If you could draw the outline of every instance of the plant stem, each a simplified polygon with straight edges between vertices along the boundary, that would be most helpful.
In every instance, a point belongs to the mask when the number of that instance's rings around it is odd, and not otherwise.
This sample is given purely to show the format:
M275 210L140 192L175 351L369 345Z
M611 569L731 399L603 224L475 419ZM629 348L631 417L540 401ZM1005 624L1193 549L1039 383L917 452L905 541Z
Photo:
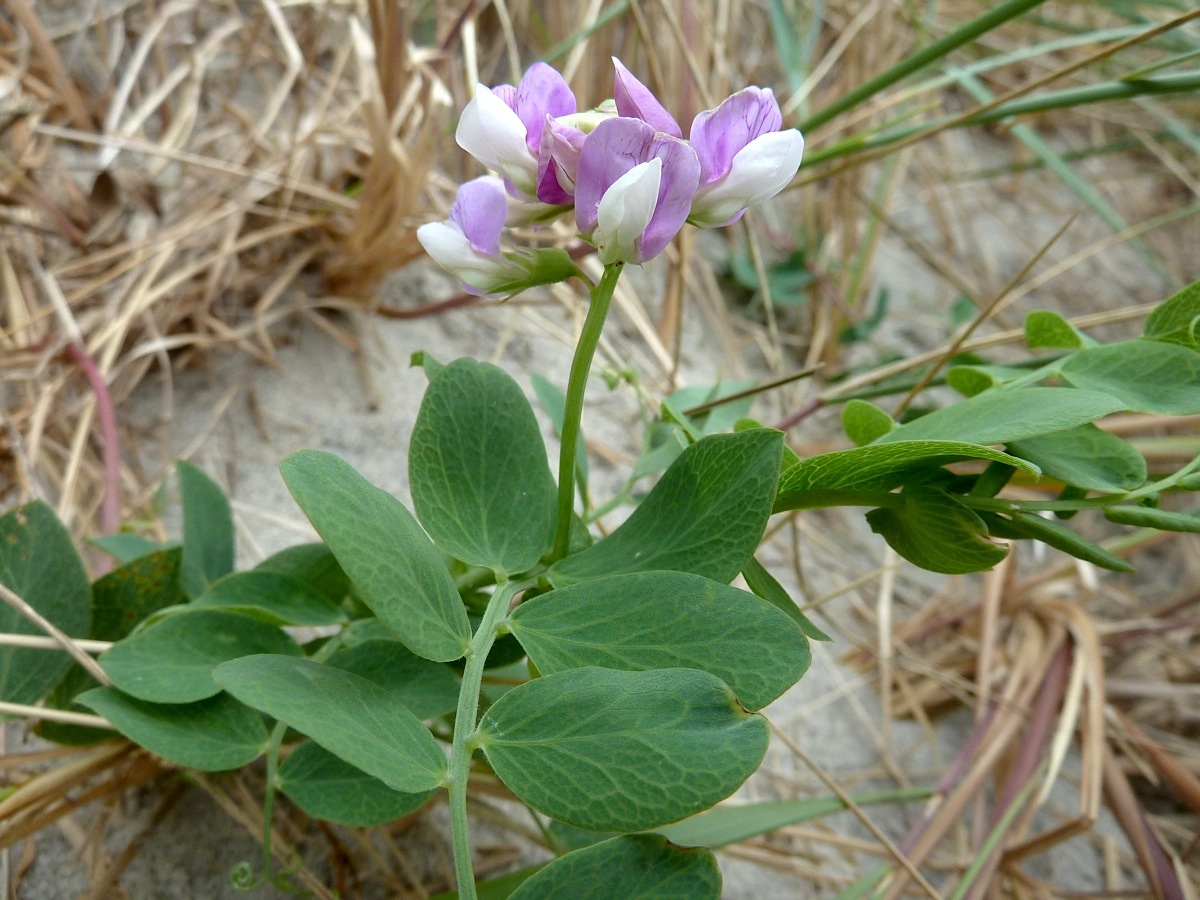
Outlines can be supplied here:
M581 426L581 418L588 375L623 264L618 262L605 267L601 280L591 289L590 304L571 366L565 403L559 464L558 508L553 557L559 559L568 555L576 476L575 461Z
M448 785L456 879L460 900L477 900L471 856L466 806L467 789L471 758L475 749L474 741L481 683L487 656L497 636L497 628L506 617L513 595L528 586L528 582L511 582L499 585L493 594L465 654L466 660L455 721L448 775Z

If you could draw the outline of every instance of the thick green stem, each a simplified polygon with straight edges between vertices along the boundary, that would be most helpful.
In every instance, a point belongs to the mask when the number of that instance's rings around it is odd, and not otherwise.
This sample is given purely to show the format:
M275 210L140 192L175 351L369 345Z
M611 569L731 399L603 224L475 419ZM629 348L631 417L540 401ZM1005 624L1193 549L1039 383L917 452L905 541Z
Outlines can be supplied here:
M465 665L456 716L448 774L448 785L455 869L460 900L477 900L471 857L466 805L468 781L471 758L475 749L474 741L481 683L487 656L497 636L497 627L504 621L513 596L528 585L525 581L502 584L495 590L465 654Z
M589 307L571 366L565 402L559 465L558 503L557 524L553 555L556 560L566 556L569 549L571 522L573 512L576 474L575 462L581 427L581 418L588 375L623 264L619 262L607 266L600 281L592 288Z

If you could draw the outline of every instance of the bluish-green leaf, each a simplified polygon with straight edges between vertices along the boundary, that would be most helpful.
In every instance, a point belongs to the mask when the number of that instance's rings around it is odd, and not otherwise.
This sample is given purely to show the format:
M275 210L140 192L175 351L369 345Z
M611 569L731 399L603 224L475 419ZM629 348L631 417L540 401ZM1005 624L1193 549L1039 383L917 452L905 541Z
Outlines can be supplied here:
M639 507L612 534L587 549L558 561L550 570L550 580L558 587L610 574L664 570L686 571L725 583L731 581L757 548L771 511L782 458L783 434L769 429L757 429L731 434L707 436L686 449L666 472Z
M753 394L716 404L706 410L686 416L688 424L699 436L730 431L738 420L748 415L754 400ZM694 408L703 406L746 391L756 386L755 382L747 380L724 381L710 386L687 386L679 388L665 398L670 407L682 414Z
M1018 458L982 445L953 441L921 441L885 443L821 454L803 459L787 468L781 476L775 511L822 505L821 495L830 491L868 491L891 490L904 484L921 471L969 459L982 459L1005 463L1033 474L1040 473L1036 466Z
M509 574L531 569L553 543L556 491L537 420L521 389L511 377L493 365L460 358L432 376L412 432L409 457L410 481L415 513L439 547L468 564L485 566Z
M945 492L918 485L907 487L899 496L901 505L873 510L866 517L872 529L883 536L890 546L905 559L927 570L948 574L960 574L990 569L1007 555L1007 549L988 540L986 526L976 513Z
M1035 539L1077 558L1114 571L1127 572L1135 571L1132 566L1093 542L1086 539L1059 521L1026 511L1013 511L1010 515L1011 527L1022 536Z
M1146 320L1143 337L1157 341L1173 343L1195 350L1200 350L1200 280L1185 287L1157 307Z
M222 663L247 655L265 653L300 655L300 649L294 640L277 627L247 616L218 610L195 610L172 615L117 643L99 657L100 664L115 686L125 693L142 700L157 703L189 703L217 695L222 689L213 679L212 670Z
M286 458L280 468L287 486L371 610L416 654L437 661L448 661L463 656L471 634L466 612L442 557L410 513L395 497L371 485L346 462L331 454L317 451L302 451Z
M214 583L192 603L192 607L218 609L254 617L278 625L301 626L323 626L343 624L348 620L344 610L319 592L307 582L293 576L265 570L256 569L228 575Z
M124 638L145 618L160 609L184 603L187 599L180 579L182 551L180 545L139 556L99 578L92 586L92 621L88 637L95 640L118 641ZM81 712L85 710L74 702L77 695L99 685L80 665L74 663L47 697L45 703L52 708ZM47 740L70 745L86 745L113 736L110 730L45 720L38 725L38 734Z
M977 364L952 366L946 373L947 384L966 397L972 397L994 387L1002 386L1008 382L1029 375L1028 370L1015 367Z
M88 634L91 620L91 594L86 572L69 534L52 509L42 501L35 501L12 511L0 518L0 581L70 637L83 637ZM66 653L0 646L0 701L27 704L37 703L61 679L73 662ZM6 603L0 603L0 632L22 634L43 635L39 628Z
M1153 528L1164 531L1191 533L1200 533L1200 517L1183 513L1139 506L1122 505L1105 507L1104 512L1106 518L1117 524L1135 527Z
M705 811L676 823L658 828L654 831L679 846L717 849L759 836L789 825L820 818L849 808L839 797L822 797L802 800L768 801L737 805L724 805ZM852 799L858 806L915 802L929 797L932 791L925 788L908 788L852 795Z
M400 792L419 793L441 786L446 772L446 759L439 745L417 717L384 688L360 676L311 661L284 656L260 655L241 658L220 666L213 674L218 683L240 700L304 733L336 756Z
M889 414L875 405L864 400L852 399L845 404L842 411L842 423L847 435L857 447L869 444L891 431L897 425Z
M1126 408L1137 411L1170 415L1184 415L1200 413L1200 353L1189 347L1156 340L1137 339L1090 348L1077 352L1064 362L1060 369L1062 377L1077 388L1104 392L1119 399Z
M254 570L278 573L305 581L311 588L334 605L340 604L350 591L350 581L328 546L321 542L312 542L292 546L276 552L256 565Z
M1045 309L1029 313L1025 318L1024 329L1027 346L1033 349L1042 348L1076 350L1096 343L1085 336L1060 314Z
M312 741L307 741L293 751L278 769L279 789L307 814L315 818L356 827L368 827L393 821L418 810L432 797L433 791L418 793L403 793L392 789L381 781L350 765Z
M659 835L639 834L619 837L562 856L525 881L511 896L513 900L608 900L615 897L624 900L718 900L721 894L722 881L715 857L710 851L701 848L683 849L673 846Z
M223 490L199 468L182 460L175 462L181 493L183 512L183 585L189 596L195 597L202 593L209 584L233 571L235 555L235 534L230 503Z
M755 711L770 703L799 680L811 661L807 640L799 626L785 614L760 597L702 577L682 572L650 572L611 576L552 591L520 605L507 624L543 675L588 666L635 671L675 668L693 668L710 672L731 687L744 708Z
M206 771L223 771L238 768L254 760L265 751L268 735L261 716L224 693L195 703L181 705L149 703L127 695L114 688L105 687L88 691L77 698L78 702L104 717L126 737L159 756L178 765Z
M1037 465L1044 475L1086 490L1113 493L1129 491L1142 485L1147 477L1146 461L1129 442L1087 423L1072 429L1029 438L1008 445L1009 451Z
M498 700L481 719L476 738L497 775L527 804L552 817L588 830L629 831L655 827L705 809L735 791L760 763L768 743L767 721L742 709L728 687L713 675L688 668L632 672L586 667L546 676L516 687Z
M810 639L827 642L833 639L818 627L802 612L783 587L766 568L759 563L756 558L751 557L741 572L747 584L754 593L784 612L797 623L803 633Z
M127 533L116 533L110 535L106 535L90 538L89 542L110 555L121 564L125 564L163 548L160 544L135 534Z
M933 412L900 426L879 439L879 445L907 441L961 441L982 445L1001 444L1078 426L1126 408L1121 400L1106 392L1044 387L1028 387L1018 389L994 388ZM1090 351L1080 351L1072 360Z
M418 718L424 720L447 714L456 708L461 684L459 677L445 664L433 662L416 656L396 640L369 640L337 651L327 660L327 664L363 677L386 689Z

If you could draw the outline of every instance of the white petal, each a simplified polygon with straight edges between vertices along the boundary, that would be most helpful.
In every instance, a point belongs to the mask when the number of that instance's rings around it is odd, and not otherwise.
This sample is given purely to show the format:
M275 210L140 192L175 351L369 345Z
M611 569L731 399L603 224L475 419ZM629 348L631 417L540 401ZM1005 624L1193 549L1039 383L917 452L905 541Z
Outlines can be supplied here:
M606 191L598 204L596 228L591 238L602 264L608 265L618 260L635 260L637 253L635 242L645 231L656 209L661 178L662 160L656 157L631 169L614 182Z
M485 166L502 174L524 191L531 193L536 190L537 160L530 153L526 143L527 131L516 112L484 85L477 85L475 97L463 110L456 133L456 143Z
M426 223L417 229L417 238L426 251L437 263L467 284L485 292L490 292L495 285L505 283L520 275L522 270L502 256L494 257L479 253L471 245L466 236L457 225L447 222Z
M694 200L689 220L698 225L716 225L726 222L741 210L774 197L796 176L803 154L804 142L800 132L794 128L762 135L749 143L733 157L729 173L723 179L700 191Z

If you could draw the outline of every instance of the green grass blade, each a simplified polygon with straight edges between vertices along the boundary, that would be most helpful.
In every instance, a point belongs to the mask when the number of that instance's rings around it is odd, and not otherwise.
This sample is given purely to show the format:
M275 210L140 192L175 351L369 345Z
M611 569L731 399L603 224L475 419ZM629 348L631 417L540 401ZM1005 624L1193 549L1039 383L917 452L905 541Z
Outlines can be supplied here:
M812 115L799 126L802 132L811 131L840 114L856 106L911 74L944 57L951 52L1041 4L1044 0L1010 0L960 27L939 40L905 58L898 63Z

